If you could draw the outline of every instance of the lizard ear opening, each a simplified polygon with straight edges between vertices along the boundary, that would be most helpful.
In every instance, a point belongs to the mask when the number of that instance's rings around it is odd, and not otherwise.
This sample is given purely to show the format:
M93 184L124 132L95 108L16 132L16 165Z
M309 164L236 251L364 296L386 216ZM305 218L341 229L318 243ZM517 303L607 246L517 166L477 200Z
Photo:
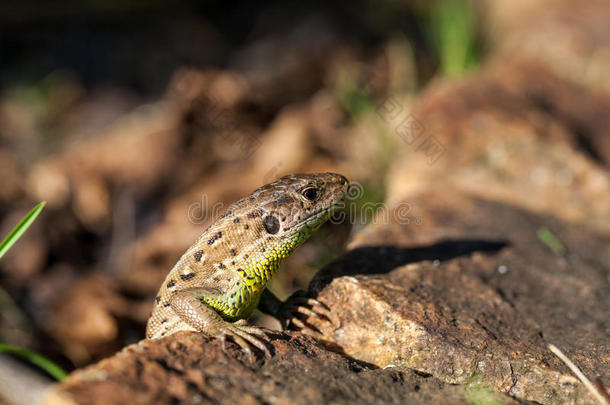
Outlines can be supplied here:
M268 215L263 219L263 223L266 230L269 234L275 234L279 231L280 225L279 221L276 217L272 215Z

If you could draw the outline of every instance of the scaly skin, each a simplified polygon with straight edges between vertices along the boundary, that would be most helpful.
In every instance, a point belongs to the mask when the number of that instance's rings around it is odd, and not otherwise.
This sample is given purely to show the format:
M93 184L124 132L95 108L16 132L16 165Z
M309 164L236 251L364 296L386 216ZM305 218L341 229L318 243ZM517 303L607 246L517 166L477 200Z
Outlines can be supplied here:
M258 328L246 325L245 321L257 307L281 320L284 327L291 323L302 328L304 324L293 314L298 313L319 317L323 311L312 311L309 307L321 308L321 304L315 300L297 296L283 303L266 289L266 285L278 268L282 260L286 258L329 218L333 208L344 199L348 185L347 178L333 173L316 174L293 174L257 189L251 195L232 204L198 239L185 253L170 272L158 293L146 331L147 338L158 338L184 330L195 330L221 338L224 346L225 338L229 335L252 359L251 344L268 354L268 350L257 336L264 336L264 332Z

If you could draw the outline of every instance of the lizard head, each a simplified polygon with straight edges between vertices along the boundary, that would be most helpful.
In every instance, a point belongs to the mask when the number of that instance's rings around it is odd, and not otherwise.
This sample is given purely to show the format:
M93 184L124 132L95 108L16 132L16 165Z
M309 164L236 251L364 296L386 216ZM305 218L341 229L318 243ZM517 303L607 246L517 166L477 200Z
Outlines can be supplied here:
M264 232L268 234L269 239L286 240L296 241L296 246L302 243L329 218L332 212L345 198L348 186L348 181L344 176L333 173L321 173L317 174L294 174L283 177L258 189L251 195L260 201L261 219Z

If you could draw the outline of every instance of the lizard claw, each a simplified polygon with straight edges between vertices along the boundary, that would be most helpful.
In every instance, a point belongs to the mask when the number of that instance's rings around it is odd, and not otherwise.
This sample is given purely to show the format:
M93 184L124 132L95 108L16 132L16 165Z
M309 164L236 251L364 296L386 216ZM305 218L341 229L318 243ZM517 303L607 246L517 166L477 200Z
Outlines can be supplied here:
M265 357L270 358L271 354L266 344L257 336L266 337L265 332L259 328L251 326L248 326L245 320L240 320L234 323L227 323L218 336L222 343L223 351L226 351L226 338L229 337L247 354L251 364L253 364L255 359L251 346L255 347L264 353Z
M298 291L287 299L283 304L277 316L281 323L284 330L290 329L303 330L309 330L319 334L323 333L319 329L307 321L308 318L312 318L322 322L327 322L334 325L329 308L324 304L313 298L304 296L304 291Z

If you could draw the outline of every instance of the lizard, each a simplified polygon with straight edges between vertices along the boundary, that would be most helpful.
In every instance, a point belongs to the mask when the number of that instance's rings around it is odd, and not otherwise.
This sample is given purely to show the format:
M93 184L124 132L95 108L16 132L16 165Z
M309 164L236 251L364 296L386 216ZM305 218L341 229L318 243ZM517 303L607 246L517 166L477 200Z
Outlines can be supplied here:
M324 305L312 298L295 295L283 302L265 287L283 260L287 257L324 223L345 198L349 182L344 176L334 173L292 174L256 189L252 194L233 203L211 224L182 256L168 274L155 298L151 315L147 323L146 337L150 339L159 338L184 330L198 331L221 339L224 350L226 337L230 337L253 361L252 345L270 357L269 350L260 338L267 336L262 329L247 324L247 320L256 308L277 318L285 330L291 323L301 328L306 325L294 315L300 313L321 318L312 308L323 309Z

